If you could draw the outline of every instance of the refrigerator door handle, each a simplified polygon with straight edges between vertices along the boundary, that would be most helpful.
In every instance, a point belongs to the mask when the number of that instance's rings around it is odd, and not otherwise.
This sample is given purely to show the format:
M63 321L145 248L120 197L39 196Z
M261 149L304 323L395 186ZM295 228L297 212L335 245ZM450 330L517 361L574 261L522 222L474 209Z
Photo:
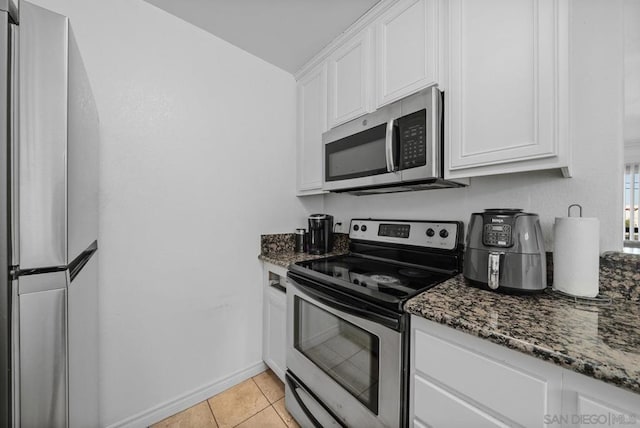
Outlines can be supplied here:
M83 268L97 251L98 247L97 241L95 241L71 262L68 266L70 278L71 283L75 278L82 270Z
M18 55L19 33L16 25L11 24L9 33L10 39L10 59L11 69L9 75L9 97L10 113L9 118L10 124L9 128L10 132L9 138L10 150L9 167L11 184L9 189L10 195L10 235L11 255L10 266L19 266L19 168L19 117L18 113L19 109L18 101L19 83L19 66Z

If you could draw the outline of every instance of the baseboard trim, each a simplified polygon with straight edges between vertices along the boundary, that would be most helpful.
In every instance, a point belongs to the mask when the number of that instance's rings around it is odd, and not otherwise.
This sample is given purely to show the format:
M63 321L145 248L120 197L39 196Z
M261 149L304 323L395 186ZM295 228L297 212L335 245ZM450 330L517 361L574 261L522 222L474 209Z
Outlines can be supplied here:
M107 428L132 428L147 427L166 418L182 411L247 379L258 374L267 369L267 367L262 360L242 370L237 371L210 384L195 389L182 395L115 423L107 426Z

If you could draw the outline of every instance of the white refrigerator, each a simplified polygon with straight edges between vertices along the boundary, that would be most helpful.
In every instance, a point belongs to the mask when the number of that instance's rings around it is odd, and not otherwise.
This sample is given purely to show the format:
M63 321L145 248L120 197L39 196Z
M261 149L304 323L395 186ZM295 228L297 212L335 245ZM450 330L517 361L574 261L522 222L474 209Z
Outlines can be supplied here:
M68 18L24 1L16 9L12 1L0 0L0 192L0 427L98 427L98 290L97 286L98 172L99 129L97 112L84 66Z

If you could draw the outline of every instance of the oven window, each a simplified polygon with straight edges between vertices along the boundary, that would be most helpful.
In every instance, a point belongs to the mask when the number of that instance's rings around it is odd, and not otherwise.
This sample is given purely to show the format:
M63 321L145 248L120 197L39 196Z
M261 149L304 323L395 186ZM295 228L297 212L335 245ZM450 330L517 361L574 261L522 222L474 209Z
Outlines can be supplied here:
M374 413L378 415L379 345L379 338L371 333L332 314L296 296L294 311L294 347L303 354Z

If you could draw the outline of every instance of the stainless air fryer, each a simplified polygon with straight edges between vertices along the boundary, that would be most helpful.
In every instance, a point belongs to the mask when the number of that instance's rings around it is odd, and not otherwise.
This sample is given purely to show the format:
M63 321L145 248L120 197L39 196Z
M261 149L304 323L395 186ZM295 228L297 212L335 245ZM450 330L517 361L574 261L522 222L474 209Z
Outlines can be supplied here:
M311 254L324 254L331 251L333 244L333 216L325 214L311 214L308 219L308 227L309 231L308 244L308 252Z
M540 222L537 214L525 213L520 209L488 209L481 213L473 213L470 220L466 244L466 252L464 258L463 275L475 285L494 290L519 293L539 292L546 288L546 259Z

